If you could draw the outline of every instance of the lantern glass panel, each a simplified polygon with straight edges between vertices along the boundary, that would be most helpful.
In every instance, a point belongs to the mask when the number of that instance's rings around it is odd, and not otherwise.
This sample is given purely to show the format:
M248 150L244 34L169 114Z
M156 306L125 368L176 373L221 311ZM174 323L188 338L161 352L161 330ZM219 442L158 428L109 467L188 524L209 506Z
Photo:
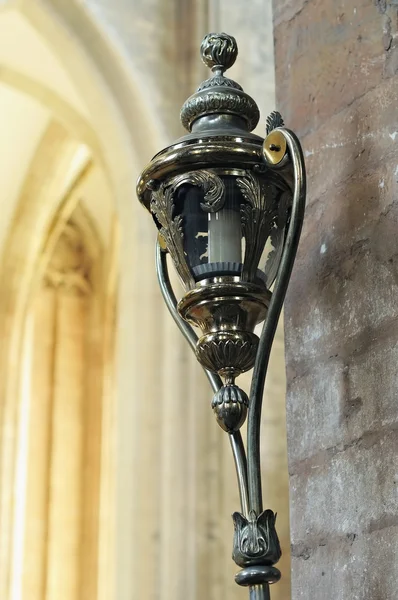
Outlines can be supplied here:
M256 245L260 254L256 254L258 263L253 282L270 287L274 281L279 264L283 245L285 224L281 216L281 210L283 202L283 193L270 186L265 188L265 202L261 209L249 211L249 217L253 222L250 227L244 228L241 208L248 203L236 181L238 177L231 175L221 175L225 190L224 203L219 210L209 212L205 198L205 193L201 187L186 182L177 188L174 195L174 216L180 215L182 219L183 249L188 266L196 282L219 276L241 276L244 269L243 263L248 261L246 254L251 246Z
M211 277L227 275L239 276L242 268L242 227L240 209L243 199L240 191L235 182L235 177L229 176L221 177L225 187L225 201L221 209L215 212L210 212L204 209L205 202L203 189L186 183L177 189L174 199L175 213L181 215L182 219L184 252L190 269L196 282Z

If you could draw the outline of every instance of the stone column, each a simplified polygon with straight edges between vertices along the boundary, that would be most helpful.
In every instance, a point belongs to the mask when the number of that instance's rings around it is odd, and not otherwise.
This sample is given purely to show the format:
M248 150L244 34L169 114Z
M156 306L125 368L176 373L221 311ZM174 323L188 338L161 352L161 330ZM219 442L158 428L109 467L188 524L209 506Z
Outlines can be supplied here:
M56 292L54 288L42 285L33 304L34 336L31 376L31 396L29 422L29 441L27 479L23 571L23 598L33 597L42 600L46 594L47 546L49 490L49 470L51 446L51 427L52 415L55 330L56 314Z
M288 126L299 134L304 147L309 177L308 207L299 253L286 303L287 374L288 380L288 436L291 492L292 580L292 600L315 597L319 600L393 600L397 594L398 566L396 558L398 549L397 472L398 462L397 343L398 221L397 188L398 162L397 136L398 68L397 2L382 0L355 1L351 0L279 0L274 2L278 106Z
M127 234L122 238L121 253L125 260L124 269L130 268L131 279L121 277L119 291L124 307L118 314L117 344L119 353L117 362L118 380L116 412L117 432L117 455L116 558L116 598L142 597L154 600L160 597L159 570L160 557L161 477L160 468L161 458L163 385L160 364L163 348L162 328L164 316L162 299L158 287L154 266L154 256L156 235L150 219L143 211L136 230L132 234L137 245L134 252L129 252Z
M47 600L71 600L78 597L81 582L80 559L83 478L81 477L83 452L83 426L82 419L85 370L84 349L84 330L86 313L85 298L59 292L57 300L57 345L55 351L54 380L52 417L49 502L48 513L48 540L46 596Z

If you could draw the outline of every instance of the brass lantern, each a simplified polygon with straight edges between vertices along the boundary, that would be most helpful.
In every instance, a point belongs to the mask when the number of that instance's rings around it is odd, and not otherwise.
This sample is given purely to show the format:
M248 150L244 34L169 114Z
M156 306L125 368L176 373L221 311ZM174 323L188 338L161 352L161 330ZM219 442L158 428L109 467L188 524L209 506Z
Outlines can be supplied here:
M159 152L141 174L137 186L138 198L151 213L158 230L157 264L160 284L166 302L176 322L195 350L197 358L205 369L215 392L212 404L218 422L230 435L236 463L242 503L242 513L234 514L235 534L234 558L244 569L236 578L241 585L255 585L266 591L268 584L278 579L278 571L272 566L281 556L272 511L262 511L259 451L259 429L263 387L268 358L296 251L303 217L305 193L304 161L298 139L285 128L280 113L273 112L267 120L267 135L265 140L252 132L259 122L259 110L254 100L238 84L223 73L234 64L238 53L235 38L226 34L208 34L201 44L201 56L213 73L184 104L181 110L181 120L188 133L171 146ZM177 304L168 276L166 255L170 257L186 291ZM250 397L235 384L235 378L255 366ZM247 461L239 430L249 411ZM261 342L253 330L261 321L265 321ZM198 339L191 326L198 328L201 333ZM240 535L246 526L251 533Z

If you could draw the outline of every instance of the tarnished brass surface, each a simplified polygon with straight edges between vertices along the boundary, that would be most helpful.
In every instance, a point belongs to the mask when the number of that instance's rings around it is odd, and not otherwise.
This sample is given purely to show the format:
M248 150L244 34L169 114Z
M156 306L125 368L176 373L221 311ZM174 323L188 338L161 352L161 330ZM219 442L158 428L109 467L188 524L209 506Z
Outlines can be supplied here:
M187 262L183 246L183 228L181 215L174 215L174 196L178 187L187 183L203 188L204 196L203 201L200 205L205 212L214 212L220 209L225 201L225 191L224 184L220 177L211 170L196 170L181 174L165 181L160 186L152 185L151 194L150 209L160 227L159 232L160 237L163 241L162 248L168 250L183 284L188 289L192 288L195 284L191 271Z
M224 71L230 68L234 63L238 53L238 49L235 38L225 33L217 34L211 33L204 38L201 47L201 54L203 62L212 70L212 76L201 84L196 92L183 105L180 115L183 126L190 131L198 120L214 113L233 114L245 121L245 128L250 131L255 128L259 120L260 114L256 103L242 88L238 83L224 76Z
M196 349L196 355L199 361L205 368L217 373L221 376L233 380L242 373L248 371L253 367L256 357L259 339L255 334L247 331L235 330L230 331L226 330L210 333L199 338Z
M137 197L149 211L150 207L151 187L158 182L158 184L168 178L193 169L218 168L237 168L241 170L252 168L256 165L263 163L261 139L256 143L239 138L227 136L220 138L211 137L192 140L188 142L174 145L157 154L142 172L137 183Z
M194 281L190 270L185 258L183 243L182 228L182 219L180 215L173 215L174 204L174 187L163 184L158 188L151 191L151 211L159 224L159 232L165 243L175 266L177 272L183 284L189 288L193 287Z
M235 377L253 367L259 339L253 333L254 327L265 318L271 294L264 286L242 281L239 277L224 276L201 281L195 288L186 294L178 304L178 311L185 320L201 329L202 335L198 342L196 354L199 360L206 368L224 375L230 374Z
M228 382L219 389L214 396L212 402L212 407L218 423L223 430L229 433L234 433L238 431L245 421L249 404L249 400L247 395L241 388L234 384Z
M265 318L271 295L265 287L252 283L241 281L240 277L223 276L200 281L197 285L182 298L178 304L178 310L182 317L192 324L201 328L203 334L217 331L230 330L242 330L253 331L254 327Z
M285 156L287 147L285 138L281 131L275 130L268 135L264 141L263 148L264 158L270 163L274 165L279 164Z
M162 251L167 251L167 245L165 240L161 234L162 233L158 232L158 242L160 247Z

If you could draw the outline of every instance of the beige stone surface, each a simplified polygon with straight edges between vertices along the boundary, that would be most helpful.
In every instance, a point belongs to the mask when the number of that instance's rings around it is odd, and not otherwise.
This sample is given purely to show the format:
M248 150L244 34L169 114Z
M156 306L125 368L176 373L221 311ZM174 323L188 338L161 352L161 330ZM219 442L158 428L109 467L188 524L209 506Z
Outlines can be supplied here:
M74 361L58 375L62 378L51 481L57 500L50 508L53 535L48 546L50 561L46 568L49 599L61 577L66 577L65 599L106 600L189 598L245 597L247 591L234 584L233 576L237 569L231 559L233 529L230 514L240 506L228 437L218 427L210 410L211 393L200 368L162 304L154 270L154 226L135 198L135 178L150 157L183 132L178 119L180 105L205 75L197 52L203 33L220 28L237 36L241 57L231 73L259 102L263 119L258 132L262 134L266 115L273 107L273 66L270 3L265 1L225 3L160 1L130 3L126 1L22 0L9 5L24 22L19 24L27 49L0 71L0 81L44 106L62 142L61 148L46 145L50 157L33 171L34 179L19 198L9 230L2 274L11 274L0 322L20 340L14 348L5 343L5 353L12 352L12 367L17 374L21 363L20 339L24 316L37 287L37 277L66 222L79 204L88 212L104 247L101 260L106 274L102 289L102 305L79 316L58 350L77 360L81 351L68 337L83 321L99 315L104 328L89 329L92 343L108 349L92 353L90 370L82 372ZM277 511L282 544L286 552L283 582L273 589L273 600L289 595L287 490L285 453L283 349L280 337L276 344L264 406L263 429L263 459L265 503ZM3 482L13 483L14 439L18 424L16 405L9 390L0 397L5 410L1 440L11 439L4 456ZM27 600L9 596L7 554L13 541L11 531L1 541L6 576L0 576L0 587L6 600ZM63 319L81 309L81 299L64 297ZM85 385L84 401L77 395L65 414L67 398L76 380ZM40 472L46 440L43 435L34 454ZM65 464L65 480L61 477L65 448L75 438L74 451ZM5 489L1 507L3 517L10 513L12 502ZM80 546L76 526L61 532L61 521L74 525L82 518ZM79 173L88 173L77 187L73 185L76 166ZM89 423L95 423L97 433L81 437ZM52 82L45 65L60 69ZM75 490L69 506L65 501L66 490ZM29 575L45 585L32 565ZM97 555L84 553L84 547L96 548ZM63 143L70 153L63 163ZM41 50L44 61L32 60ZM115 283L117 287L117 305L113 304ZM60 425L70 419L70 431ZM35 501L40 512L40 488ZM99 386L98 369L104 377ZM43 254L46 239L52 240ZM102 398L98 411L95 399ZM10 362L3 362L6 374ZM40 410L45 411L46 395ZM50 160L60 167L52 169Z
M51 439L52 396L53 388L54 330L56 303L56 293L54 289L44 288L40 292L32 308L32 316L34 333L32 343L36 346L32 358L31 397L35 399L30 403L28 469L26 488L25 525L25 538L23 562L23 597L29 594L38 598L44 597L46 585L48 530L49 462L49 452ZM40 335L40 343L36 342Z

